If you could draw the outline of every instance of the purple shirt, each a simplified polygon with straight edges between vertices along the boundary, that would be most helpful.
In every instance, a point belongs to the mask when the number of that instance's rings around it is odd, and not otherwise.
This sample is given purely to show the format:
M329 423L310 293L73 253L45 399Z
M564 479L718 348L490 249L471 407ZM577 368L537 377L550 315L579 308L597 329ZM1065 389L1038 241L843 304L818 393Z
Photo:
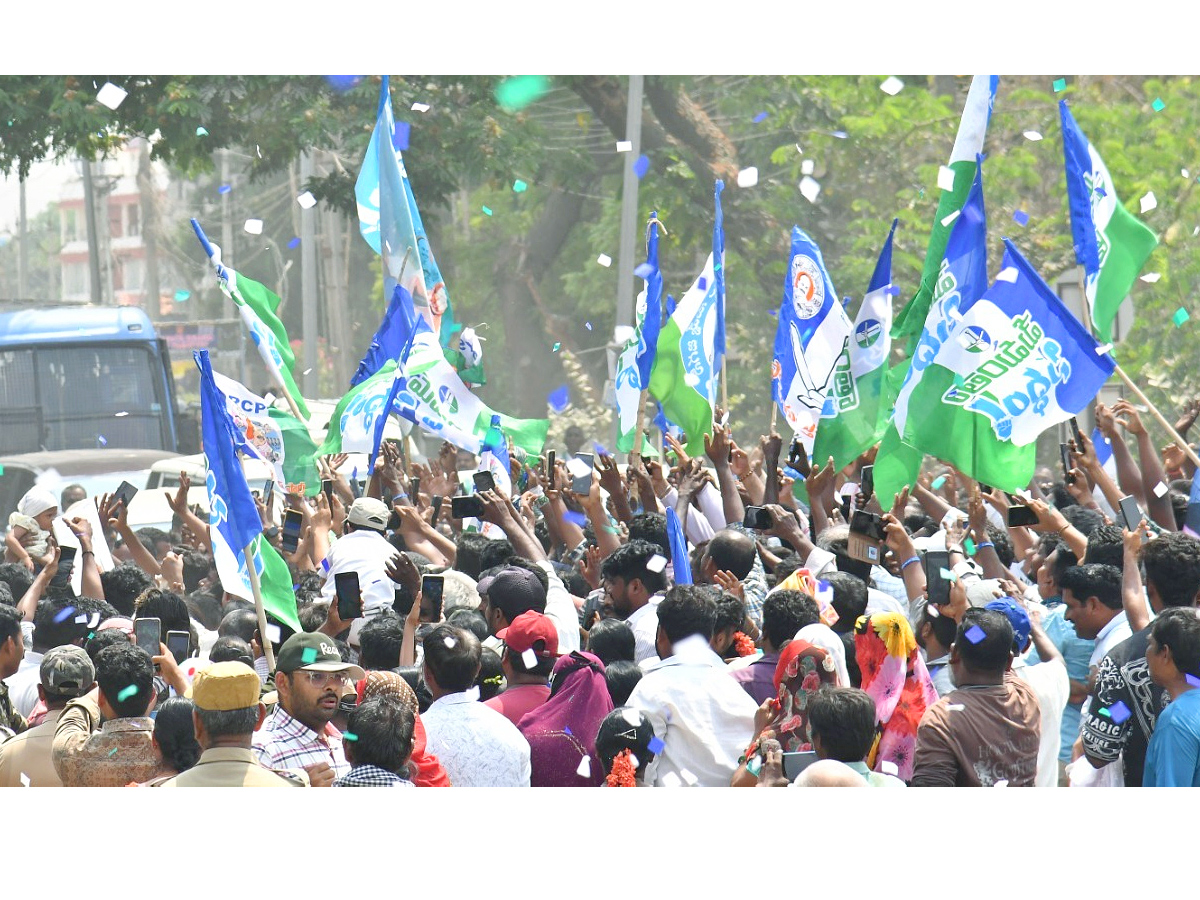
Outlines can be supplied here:
M748 666L734 670L729 673L755 701L759 705L769 698L774 698L778 694L774 682L774 675L780 656L780 652L772 652L761 656Z

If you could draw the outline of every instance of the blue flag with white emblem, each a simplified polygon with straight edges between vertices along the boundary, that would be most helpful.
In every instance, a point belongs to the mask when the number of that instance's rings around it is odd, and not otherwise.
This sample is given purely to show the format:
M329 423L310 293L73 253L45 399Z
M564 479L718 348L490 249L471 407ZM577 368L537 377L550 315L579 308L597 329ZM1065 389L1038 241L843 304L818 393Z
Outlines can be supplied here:
M673 508L668 506L666 510L666 522L671 553L674 578L676 584L693 584L687 541L683 531L681 522Z

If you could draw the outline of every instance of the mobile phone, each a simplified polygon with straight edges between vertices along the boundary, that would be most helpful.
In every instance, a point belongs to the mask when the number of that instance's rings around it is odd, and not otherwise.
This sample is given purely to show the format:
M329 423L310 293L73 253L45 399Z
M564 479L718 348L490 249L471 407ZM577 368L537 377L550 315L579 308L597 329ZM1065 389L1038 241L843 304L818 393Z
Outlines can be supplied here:
M782 754L783 774L789 781L793 781L797 776L818 759L815 751L798 751L796 752L786 752Z
M470 517L481 518L484 513L483 501L477 496L471 495L469 496L455 496L451 498L451 507L452 517L459 520Z
M878 515L859 508L850 518L850 529L847 546L847 553L853 559L875 565L880 563L883 551L884 531L882 518Z
M431 620L437 622L441 621L442 615L444 584L444 575L423 575L421 586L422 597L429 601L431 609Z
M438 495L434 495L431 499L432 515L431 522L436 523L437 522L443 500L442 496Z
M396 588L396 596L392 603L392 610L402 619L406 617L412 610L413 602L416 598L407 591Z
M494 477L490 471L481 471L473 474L472 477L476 492L491 491L495 491L495 482Z
M571 488L572 492L583 495L587 495L590 491L592 480L592 470L594 466L594 454L588 453L576 453L575 458L581 460L587 465L589 470L587 474L579 477L573 477Z
M945 551L926 551L924 562L929 602L936 606L941 606L949 603L950 581L943 576L942 572L949 569L949 553Z
M1076 444L1082 451L1083 445L1083 434L1079 426L1077 417L1073 416L1070 419L1070 426L1076 442Z
M116 492L112 496L113 501L120 502L128 510L131 501L135 495L139 492L138 488L127 481L122 481Z
M299 510L289 509L285 512L282 530L282 549L288 553L293 553L297 550L301 532L303 517Z
M262 494L262 499L265 507L270 511L270 506L272 501L275 484L273 480L269 480L265 482Z
M549 490L555 490L556 468L556 450L549 450L547 453L547 473L549 484Z
M1132 496L1125 496L1119 499L1119 505L1126 529L1132 532L1137 528L1143 517L1142 511L1138 505L1136 499Z
M135 644L146 651L151 657L158 656L160 652L161 636L161 622L159 618L136 618L134 622Z
M994 490L992 486L984 483L979 483L979 487L982 494L991 494Z
M326 498L331 510L332 510L333 500L333 481L327 479L322 481L322 490L325 494Z
M168 631L166 637L165 643L169 652L171 653L177 664L182 664L188 656L190 652L190 634L185 631Z
M1067 484L1074 484L1074 477L1070 474L1071 470L1070 454L1067 443L1060 443L1060 454L1064 475L1064 479Z
M419 477L413 477L410 481L410 488L409 495L412 499L413 504L416 505L418 501L418 497L420 486L420 481Z
M358 573L353 571L335 573L335 590L337 598L338 617L346 623L363 615L363 606Z
M51 583L56 586L69 585L74 562L77 552L77 548L72 546L61 546L58 569Z
M1023 505L1014 505L1009 507L1007 517L1007 525L1011 527L1036 525L1038 522L1038 518L1036 514L1030 507Z
M581 614L581 627L588 632L593 623L593 619L597 613L603 618L603 609L604 597L602 593L595 596L589 596L585 602Z
M754 506L746 506L743 527L758 530L766 530L772 527L772 521L770 513L766 508Z
M873 494L874 487L873 482L873 465L866 465L862 467L860 481L860 489L865 503Z

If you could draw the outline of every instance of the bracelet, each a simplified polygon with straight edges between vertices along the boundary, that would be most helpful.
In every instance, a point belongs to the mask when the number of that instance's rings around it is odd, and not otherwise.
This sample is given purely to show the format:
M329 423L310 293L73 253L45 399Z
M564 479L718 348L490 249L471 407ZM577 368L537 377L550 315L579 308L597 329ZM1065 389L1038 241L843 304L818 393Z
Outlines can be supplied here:
M984 541L976 544L976 551L986 548L994 548L994 543L989 541Z
M89 550L84 550L86 551L82 551L81 556L95 555L93 551Z
M920 557L914 555L906 560L901 564L900 569L902 571L907 568L911 564L920 562Z

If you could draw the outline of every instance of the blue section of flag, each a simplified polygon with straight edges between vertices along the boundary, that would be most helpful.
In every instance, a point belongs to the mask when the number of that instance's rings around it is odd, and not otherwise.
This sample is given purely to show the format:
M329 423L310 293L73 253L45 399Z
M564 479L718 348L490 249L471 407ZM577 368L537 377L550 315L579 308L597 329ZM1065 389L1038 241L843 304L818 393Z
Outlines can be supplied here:
M647 250L647 265L651 267L651 271L646 278L646 310L639 337L639 347L636 362L639 375L639 388L644 389L649 387L650 374L654 359L662 323L662 295L663 281L659 265L658 253L659 229L656 211L651 213L651 221L648 227Z
M894 234L898 224L898 218L894 218L884 246L879 255L878 260L867 290L867 295L890 286L891 280L892 256Z
M691 566L687 546L681 523L674 509L668 506L666 512L666 521L672 559L674 578L676 584L693 584Z
M499 463L505 472L510 472L511 468L506 439L501 428L501 417L497 414L492 414L490 425L482 441L482 451L490 451Z
M238 456L238 449L251 454L242 434L232 421L225 395L216 387L207 350L200 350L193 353L200 375L203 450L207 469L207 484L210 500L209 526L237 558L262 531L261 521Z
M1065 101L1059 102L1063 136L1066 178L1073 240L1077 262L1083 266L1087 276L1097 276L1100 267L1099 250L1092 210L1091 194L1092 162L1088 148L1089 143L1075 122Z
M1185 530L1190 530L1194 536L1200 537L1200 468L1193 477L1185 523Z
M414 319L423 323L423 319L416 315L410 294L401 286L396 285L378 328L350 383L352 387L366 380L380 370L387 361L398 359L402 352L406 338L415 326Z
M832 309L839 304L838 295L824 265L820 249L812 239L798 226L793 226L788 271L784 287L783 300L777 316L778 322L774 343L773 388L775 399L782 409L783 393L791 384L801 364L795 350L806 350L811 340ZM800 307L808 311L820 291L822 299L820 305L806 318L799 314L795 296L797 288L803 292L800 298ZM797 267L796 259L806 257L815 263L816 271L811 271L807 264Z
M715 183L714 195L715 211L713 238L713 266L717 300L716 326L714 336L714 376L720 372L724 362L726 342L724 247L723 219L720 196L724 188L723 181L718 179Z
M425 320L416 314L407 292L398 284L395 291L399 298L395 319L397 331L403 342L397 357L398 366L391 388L376 420L369 469L369 474L373 475L376 461L382 441L384 429L390 413L396 406L396 400L401 390L407 386L407 377L405 369L415 338L423 331L432 331Z
M1113 453L1111 442L1103 433L1099 427L1095 427L1090 438L1094 447L1097 460L1101 467L1104 467L1112 457Z

